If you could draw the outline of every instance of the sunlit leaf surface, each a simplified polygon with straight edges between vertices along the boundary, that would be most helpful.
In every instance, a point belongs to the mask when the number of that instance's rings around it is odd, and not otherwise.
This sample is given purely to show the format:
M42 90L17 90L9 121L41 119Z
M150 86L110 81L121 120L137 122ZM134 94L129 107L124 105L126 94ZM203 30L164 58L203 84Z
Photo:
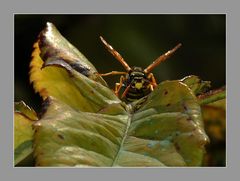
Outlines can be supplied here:
M200 95L198 94L203 93L209 90L211 86L210 85L210 81L205 81L201 80L198 76L193 75L187 76L180 80L185 84L188 85L189 88L193 91L195 95Z

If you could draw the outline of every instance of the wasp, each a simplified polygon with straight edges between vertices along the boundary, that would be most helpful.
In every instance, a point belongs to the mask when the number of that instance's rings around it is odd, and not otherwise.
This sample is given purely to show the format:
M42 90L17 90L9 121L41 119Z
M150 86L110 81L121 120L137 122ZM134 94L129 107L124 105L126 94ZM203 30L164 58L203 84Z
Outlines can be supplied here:
M162 62L169 58L177 49L181 47L181 43L177 44L174 48L168 51L160 56L147 67L148 68L143 69L140 67L130 67L123 58L111 45L106 42L102 36L100 36L100 38L102 42L105 46L108 51L121 63L124 68L125 68L126 72L114 71L108 72L110 73L98 74L101 76L117 75L121 75L119 83L116 83L115 86L114 92L119 98L119 93L122 88L124 88L120 99L124 99L128 102L132 102L141 98L147 95L151 92L157 87L157 83L155 78L153 74L151 71Z

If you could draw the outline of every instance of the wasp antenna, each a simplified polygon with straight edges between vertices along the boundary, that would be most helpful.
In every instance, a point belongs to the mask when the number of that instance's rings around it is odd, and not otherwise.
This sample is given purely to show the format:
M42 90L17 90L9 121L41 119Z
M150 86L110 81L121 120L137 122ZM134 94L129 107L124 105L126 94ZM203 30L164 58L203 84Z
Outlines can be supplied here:
M100 38L102 42L110 53L120 62L127 71L128 73L131 69L127 63L126 63L122 57L111 45L106 42L102 36L100 36Z
M144 70L145 73L150 73L153 69L154 68L159 65L159 64L167 59L172 55L173 55L175 51L181 47L182 45L180 42L179 44L174 47L174 48L168 51L164 54L159 57L151 64L146 68Z
M129 73L125 72L113 71L112 71L107 73L102 74L96 73L100 76L104 76L115 75L125 75Z

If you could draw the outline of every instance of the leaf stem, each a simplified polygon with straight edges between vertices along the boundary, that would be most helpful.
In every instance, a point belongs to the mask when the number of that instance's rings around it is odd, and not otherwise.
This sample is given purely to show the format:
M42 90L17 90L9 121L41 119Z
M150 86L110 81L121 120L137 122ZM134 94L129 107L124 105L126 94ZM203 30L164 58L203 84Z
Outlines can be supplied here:
M223 99L226 97L226 90L225 86L223 87L222 87L218 89L212 90L203 94L202 94L198 96L197 97L198 101L200 105L204 105L215 102L216 101Z

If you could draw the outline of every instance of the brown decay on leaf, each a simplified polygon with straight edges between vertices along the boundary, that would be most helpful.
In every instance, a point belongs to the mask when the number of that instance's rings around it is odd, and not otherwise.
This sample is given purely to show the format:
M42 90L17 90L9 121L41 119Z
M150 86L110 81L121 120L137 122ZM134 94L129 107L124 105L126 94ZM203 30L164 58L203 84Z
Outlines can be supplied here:
M43 96L44 97L48 95L47 89L45 88L41 88L43 89L39 90L39 94Z
M51 100L48 96L43 102L41 107L41 111L38 113L38 117L41 119L46 112L51 103Z
M49 30L49 26L46 26L48 27L43 30L42 30L38 36L37 44L38 42L40 52L39 55L41 58L41 59L45 61L46 60L50 57L57 57L57 60L61 60L68 64L69 66L78 72L86 76L87 77L89 77L89 73L90 69L80 64L76 63L70 63L69 61L69 57L66 57L65 52L60 51L62 50L55 49L57 48L53 46L55 45L49 44L47 37L46 36L46 35ZM41 51L44 47L46 50L43 55ZM64 66L56 64L52 64L54 65L62 67L64 67ZM72 76L71 73L68 69L66 69L70 75L71 76ZM44 63L42 68L46 67L45 63Z

